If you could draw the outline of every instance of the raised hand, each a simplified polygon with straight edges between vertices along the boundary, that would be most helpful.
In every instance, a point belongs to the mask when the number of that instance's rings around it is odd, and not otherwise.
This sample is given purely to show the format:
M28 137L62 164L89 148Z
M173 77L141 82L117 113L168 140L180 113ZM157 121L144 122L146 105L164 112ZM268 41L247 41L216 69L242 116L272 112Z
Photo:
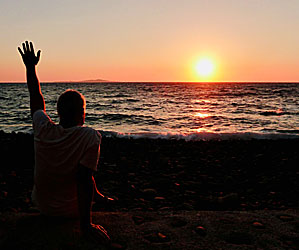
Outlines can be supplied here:
M35 64L36 66L39 61L40 57L41 50L38 51L36 57L35 55L33 46L32 42L28 43L28 41L27 41L23 43L22 44L23 48L23 52L20 47L18 47L18 51L19 51L21 55L26 68L27 85L30 95L30 105L31 115L33 118L33 114L38 110L44 110L45 112L45 105L44 98L41 91L40 86L40 85L36 72Z
M40 55L41 51L40 50L38 51L36 57L35 54L32 42L29 43L27 40L26 42L22 43L23 51L22 50L19 46L18 49L18 50L22 57L24 63L27 68L30 67L37 65L38 61L39 63Z

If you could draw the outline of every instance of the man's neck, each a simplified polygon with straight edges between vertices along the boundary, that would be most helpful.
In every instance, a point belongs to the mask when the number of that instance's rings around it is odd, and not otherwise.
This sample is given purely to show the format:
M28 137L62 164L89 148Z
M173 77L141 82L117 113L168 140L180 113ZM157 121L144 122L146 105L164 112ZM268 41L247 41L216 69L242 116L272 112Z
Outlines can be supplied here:
M60 121L59 124L60 125L65 129L77 126L83 126L77 123L72 122L68 122Z

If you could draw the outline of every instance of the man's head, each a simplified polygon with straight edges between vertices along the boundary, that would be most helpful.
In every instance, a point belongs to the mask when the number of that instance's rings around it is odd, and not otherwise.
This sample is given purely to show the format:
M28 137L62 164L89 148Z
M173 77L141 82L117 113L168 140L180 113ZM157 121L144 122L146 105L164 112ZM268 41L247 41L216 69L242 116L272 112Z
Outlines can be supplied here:
M75 90L69 89L62 93L58 99L57 104L57 108L58 114L60 118L60 124L67 127L76 126L81 126L84 124L85 118L85 112L86 102L84 96L79 92Z

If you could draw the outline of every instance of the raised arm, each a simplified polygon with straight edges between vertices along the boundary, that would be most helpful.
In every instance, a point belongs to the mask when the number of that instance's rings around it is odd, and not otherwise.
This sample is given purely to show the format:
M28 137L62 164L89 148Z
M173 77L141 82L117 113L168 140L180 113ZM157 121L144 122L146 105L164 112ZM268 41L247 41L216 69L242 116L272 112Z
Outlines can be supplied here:
M36 74L36 66L39 62L41 50L38 51L36 57L34 50L32 42L29 43L27 40L26 42L22 43L23 50L19 47L18 46L18 51L19 51L21 55L26 68L27 84L30 96L30 102L31 116L33 116L34 112L40 109L45 111L45 105L44 98L42 94L39 81Z

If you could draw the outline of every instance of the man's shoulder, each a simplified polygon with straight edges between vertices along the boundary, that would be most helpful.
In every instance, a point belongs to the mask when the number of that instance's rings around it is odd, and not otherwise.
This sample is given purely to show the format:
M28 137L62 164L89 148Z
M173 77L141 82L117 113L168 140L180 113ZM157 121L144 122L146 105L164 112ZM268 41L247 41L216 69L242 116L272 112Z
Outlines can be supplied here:
M87 138L88 140L93 141L98 141L100 142L102 137L99 131L96 130L90 127L86 126L82 126L80 129L81 132L83 136Z
M33 127L34 131L38 132L46 127L48 127L48 125L53 126L51 125L55 125L45 111L40 109L40 110L35 111L33 114Z
M90 134L97 135L101 136L100 132L97 130L87 126L82 126L81 129L84 133Z
M45 111L41 109L37 110L33 113L33 120L34 120L46 117L46 118L50 118L49 117Z

